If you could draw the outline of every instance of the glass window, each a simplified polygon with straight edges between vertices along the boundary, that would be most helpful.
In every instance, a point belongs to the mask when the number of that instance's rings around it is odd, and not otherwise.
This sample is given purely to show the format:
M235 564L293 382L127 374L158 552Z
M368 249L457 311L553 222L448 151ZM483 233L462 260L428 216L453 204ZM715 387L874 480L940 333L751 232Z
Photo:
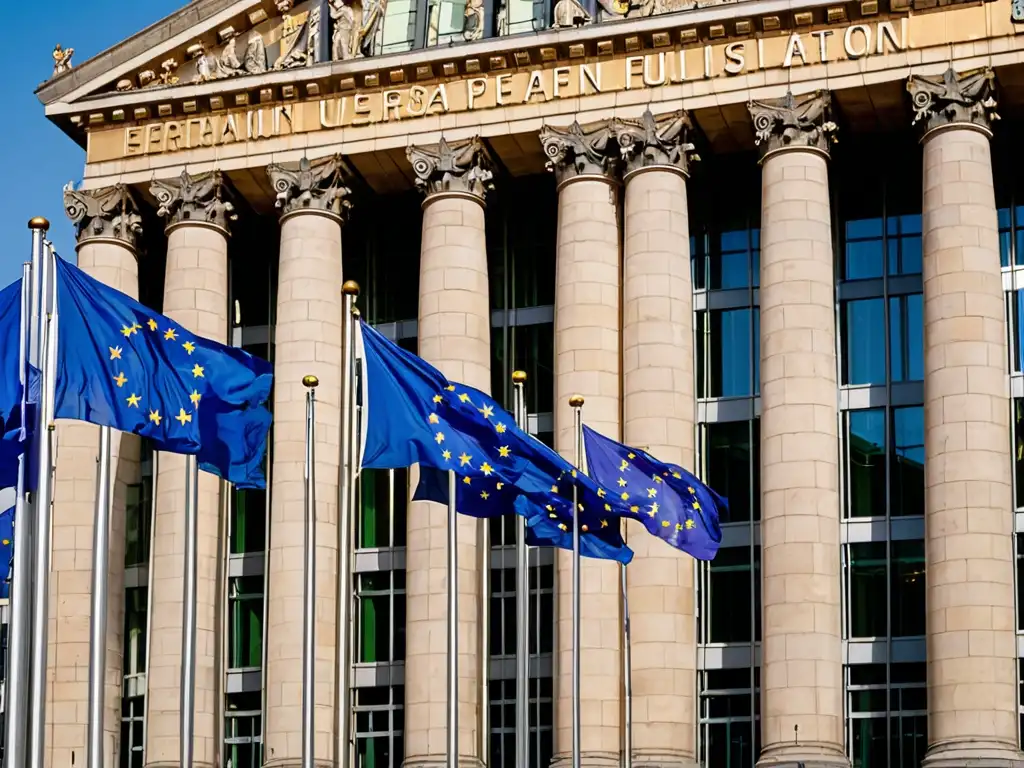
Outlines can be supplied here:
M924 368L923 333L923 299L922 294L889 297L890 378L893 382L912 381L922 381Z
M364 663L399 661L405 658L405 571L383 571L357 574L358 630L358 647L357 662Z
M708 594L709 615L705 642L714 643L739 642L750 642L752 638L751 620L753 611L751 561L751 548L747 546L721 548L713 561L709 562Z
M1024 336L1024 290L1006 291L1006 299L1007 325L1009 338L1008 343L1010 351L1010 359L1011 373L1019 373L1024 371L1024 344L1021 343Z
M759 392L759 311L750 309L701 311L697 313L698 335L697 363L698 387L698 398L748 396Z
M887 583L886 562L886 542L866 542L848 544L849 558L849 638L883 638L887 636L887 618L884 608Z
M884 332L885 326L885 304L883 298L875 298L842 302L841 333L843 342L842 385L886 384L886 377Z
M893 453L891 459L891 477L890 514L894 516L924 515L924 462L925 458L924 437L924 417L923 406L893 408L892 415Z
M249 693L235 693L227 695L227 711L225 712L224 765L233 768L260 768L262 764L262 730L261 695L258 691Z
M849 627L848 634L850 638L885 638L890 631L892 637L924 636L925 630L925 570L923 541L891 541L888 554L886 541L852 543L848 545L849 571ZM888 594L889 606L888 627L885 607Z
M125 602L123 648L123 673L125 677L140 675L147 670L148 591L146 587L125 589Z
M516 682L513 678L489 681L490 723L491 731L489 768L515 768L519 763L517 759L515 733ZM549 765L553 752L552 732L553 728L553 683L551 678L534 678L529 681L530 765Z
M882 225L882 219L878 217L848 220L845 224L845 238L843 280L851 280L878 278L882 276L884 253Z
M145 701L143 696L122 699L121 736L119 754L119 768L143 768L144 762L144 717Z
M254 489L236 489L232 492L232 516L230 550L231 554L260 553L265 552L266 542L266 522L267 512L266 501L267 497L266 490Z
M1000 233L1000 251L1002 267L1019 266L1024 264L1024 207L1016 206L999 208L998 213L998 221Z
M891 541L891 631L893 637L920 636L925 635L925 592L926 578L924 544L922 540L912 541Z
M698 674L703 678L700 696L701 727L704 735L701 745L701 764L716 768L750 768L756 762L760 748L760 735L755 708L759 692L757 687L751 690L751 670L747 668L735 669L710 670ZM754 683L756 687L759 669L754 669Z
M374 549L405 545L408 496L408 469L386 470L371 470L362 470L359 481L359 516L357 522L357 549Z
M231 578L229 586L229 668L259 668L262 662L264 585L262 576Z
M886 512L885 499L886 494L885 437L885 409L871 409L847 412L846 472L848 503L847 516L852 517L884 516Z
M1014 412L1014 450L1015 490L1016 497L1015 504L1018 509L1024 507L1024 399L1015 399L1013 404Z
M747 522L751 520L751 511L753 506L753 519L759 519L760 481L759 420L752 421L707 423L705 427L707 444L706 469L706 481L714 490L728 499L729 509L720 518L721 523Z
M143 476L139 484L134 484L126 486L125 529L125 566L128 567L148 564L150 551L152 507L152 476Z
M404 712L403 708L404 688L400 686L382 687L357 688L355 692L355 733L357 764L360 768L399 768L404 758Z
M524 390L528 414L551 413L554 409L554 324L546 322L531 325L513 326L493 326L491 334L491 394L498 400L508 404L510 411L513 396L511 379L512 371L519 370L527 372L527 381ZM507 348L512 349L512 355L508 353Z
M447 44L453 41L455 35L461 36L464 23L466 0L428 0L428 17L427 46L435 46L440 42Z
M888 275L920 274L922 270L921 214L910 214L912 215L890 216L886 222L886 243Z

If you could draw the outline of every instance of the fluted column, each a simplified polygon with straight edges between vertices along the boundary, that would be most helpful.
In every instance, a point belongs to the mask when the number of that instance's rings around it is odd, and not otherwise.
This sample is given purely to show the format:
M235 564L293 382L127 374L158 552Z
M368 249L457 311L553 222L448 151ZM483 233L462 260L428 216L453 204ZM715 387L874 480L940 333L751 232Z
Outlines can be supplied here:
M424 192L420 270L418 325L418 354L451 379L490 392L490 318L484 204L491 177L486 154L478 139L449 144L443 140L438 145L409 147L408 152L419 188ZM446 749L447 507L436 503L416 502L409 511L406 557L405 767L443 765ZM479 528L485 522L459 515L458 530L459 762L479 766L479 697L480 690L479 605L480 595Z
M795 98L790 93L781 99L748 104L762 153L762 198L760 299L761 441L763 614L762 665L762 749L758 766L849 766L844 747L840 606L837 408L833 259L828 180L829 137L836 126L830 121L830 93L818 92Z
M655 117L648 111L639 122L625 121L618 138L626 152L624 222L622 362L623 370L623 436L625 444L642 447L662 460L692 468L694 463L694 394L692 296L687 199L687 181L693 146L687 139L692 126L685 111ZM695 765L694 722L695 711L694 560L638 528L628 541L637 556L626 572L632 634L633 766L668 768Z
M337 602L337 539L341 372L342 296L342 223L349 205L349 190L342 181L340 157L331 157L311 163L305 160L296 166L271 165L268 170L282 215L275 330L275 382L269 588L267 637L268 657L263 664L267 676L266 765L290 768L302 763L302 647L297 634L303 615L305 416L305 390L301 383L303 375L312 374L319 378L316 415L316 577L314 755L318 766L331 766L336 720L334 715Z
M49 636L50 707L46 708L52 731L48 736L50 766L71 765L72 755L84 757L86 750L92 548L96 491L99 427L81 422L64 420L58 424L53 517L53 550L50 613L53 623ZM95 278L131 296L138 297L137 240L141 233L141 216L128 188L119 186L89 191L64 190L65 210L76 226L78 238L78 266ZM111 764L119 748L121 704L124 592L124 563L126 487L139 482L140 438L114 431L111 445L113 484L108 588L107 647L105 699L105 763Z
M228 327L228 272L227 253L230 221L235 218L225 182L218 172L191 177L186 171L176 182L153 182L150 189L160 205L159 214L168 220L163 314L200 336L226 343ZM154 525L150 605L150 648L147 679L146 766L164 768L180 765L180 690L185 532L185 456L163 452L159 457ZM194 751L197 766L212 766L219 763L223 707L222 631L219 613L226 593L222 578L224 546L220 478L200 471L198 489L197 614Z
M990 145L990 123L996 118L991 69L960 76L950 69L942 77L912 77L908 83L916 113L914 123L923 123L923 276L925 360L925 527L927 575L926 609L929 748L923 764L929 768L950 768L967 765L991 768L1024 765L1017 743L1013 535L1005 315Z
M568 401L573 393L585 396L584 421L602 433L616 439L620 438L620 253L618 219L619 153L614 120L584 125L573 123L567 130L544 126L540 136L550 169L554 171L558 187L555 317L555 415L556 449L572 461L574 453L573 416ZM618 766L621 730L621 609L619 565L609 562L584 559L581 566L581 759L584 766ZM572 555L558 550L556 728L554 765L568 765L572 758Z

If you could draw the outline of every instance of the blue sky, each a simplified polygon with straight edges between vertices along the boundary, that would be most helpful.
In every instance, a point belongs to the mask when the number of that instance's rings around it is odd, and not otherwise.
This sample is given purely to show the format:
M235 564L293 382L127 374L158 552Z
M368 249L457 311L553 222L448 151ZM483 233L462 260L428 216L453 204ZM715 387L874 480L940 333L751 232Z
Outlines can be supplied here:
M52 51L56 43L75 48L74 63L81 63L188 3L184 0L52 0L43 4L15 0L5 4L5 23L10 31L0 52L0 102L6 107L0 137L0 169L4 176L0 189L0 287L20 276L20 265L29 255L29 232L26 225L31 216L41 215L51 220L51 240L66 259L74 256L74 231L63 210L62 187L69 181L80 182L84 166L84 151L45 118L43 108L33 91L52 74Z

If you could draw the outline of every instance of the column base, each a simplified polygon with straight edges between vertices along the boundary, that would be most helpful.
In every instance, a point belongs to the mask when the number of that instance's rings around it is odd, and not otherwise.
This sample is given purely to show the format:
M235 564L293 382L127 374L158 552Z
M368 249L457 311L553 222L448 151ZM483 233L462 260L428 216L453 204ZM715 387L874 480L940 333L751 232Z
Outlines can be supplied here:
M806 742L808 743L776 745L764 749L757 763L757 768L850 768L850 762L847 756L833 744L817 742Z
M1006 743L981 739L961 739L935 744L930 746L922 763L922 768L1024 768L1024 755L1013 746Z
M597 751L582 751L580 757L581 768L619 768L621 762L620 753ZM561 752L553 756L550 768L572 768L573 762L572 752Z
M275 758L267 761L263 764L263 768L301 768L302 764L301 757L294 757L290 758ZM314 768L333 768L334 764L332 760L326 760L322 759L314 759Z
M181 760L161 760L145 763L145 768L181 768ZM194 768L214 768L212 763L195 760L193 762Z
M441 754L439 755L428 755L416 756L409 758L405 758L402 763L402 768L446 768L447 764L447 759L445 755ZM460 755L458 759L459 768L483 768L483 763L478 757L470 755Z
M641 749L633 749L633 768L699 768L693 757L677 752L661 750Z

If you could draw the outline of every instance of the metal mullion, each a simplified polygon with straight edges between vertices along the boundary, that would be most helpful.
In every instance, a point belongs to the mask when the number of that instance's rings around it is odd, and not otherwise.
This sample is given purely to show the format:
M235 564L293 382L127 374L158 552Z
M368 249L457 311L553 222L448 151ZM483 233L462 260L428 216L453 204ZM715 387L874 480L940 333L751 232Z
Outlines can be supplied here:
M747 421L748 435L748 466L749 498L751 502L748 548L750 567L749 583L751 592L751 607L749 617L750 640L749 647L749 667L748 672L750 688L749 695L751 716L750 731L753 747L757 742L757 732L759 724L753 713L757 712L755 668L756 613L760 608L761 599L757 599L756 579L763 578L763 568L755 574L754 515L755 503L760 511L760 499L754 499L754 473L760 471L760 467L754 467L754 436L753 419ZM765 592L762 582L761 600ZM758 515L759 522L763 516Z
M886 675L885 692L886 742L890 745L892 739L890 694L892 653L892 547L891 540L892 514L891 503L892 463L894 452L894 416L892 406L892 321L888 291L889 277L888 250L889 240L888 217L888 185L885 184L882 195L883 215L882 241L884 262L883 277L883 312L885 332L885 363L886 379L885 384L886 400L884 408L885 422L884 426L885 486L886 537L885 542L886 602L886 648L885 671ZM901 310L901 331L906 332L905 319ZM890 763L891 751L886 750L886 765ZM903 346L901 333L900 340L901 351ZM903 242L898 242L900 250Z

